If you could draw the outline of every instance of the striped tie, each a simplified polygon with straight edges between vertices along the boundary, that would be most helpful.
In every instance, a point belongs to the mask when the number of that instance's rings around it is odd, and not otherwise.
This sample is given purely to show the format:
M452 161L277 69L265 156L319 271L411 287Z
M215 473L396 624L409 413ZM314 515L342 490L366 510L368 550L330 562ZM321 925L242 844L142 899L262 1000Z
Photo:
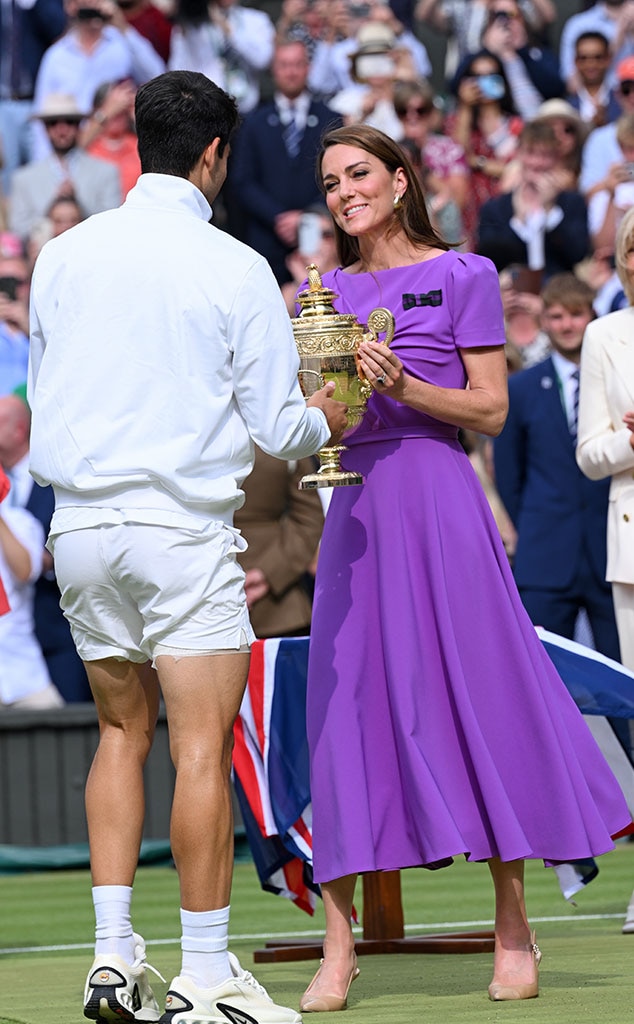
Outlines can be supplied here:
M579 379L580 373L579 369L576 369L571 376L573 382L572 403L572 417L570 427L570 431L573 442L576 447L577 439L578 413L579 409Z
M292 104L290 104L288 113L289 119L283 133L283 138L288 156L292 159L296 158L299 154L301 141L304 132L299 128L295 119L295 112Z

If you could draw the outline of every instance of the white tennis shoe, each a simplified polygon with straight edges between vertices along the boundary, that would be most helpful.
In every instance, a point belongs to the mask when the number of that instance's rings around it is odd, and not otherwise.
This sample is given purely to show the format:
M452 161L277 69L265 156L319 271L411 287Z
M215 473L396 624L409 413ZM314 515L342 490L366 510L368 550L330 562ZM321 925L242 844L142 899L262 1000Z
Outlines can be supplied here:
M301 1024L303 1018L297 1011L274 1004L266 990L248 971L244 971L235 955L228 953L233 977L220 985L209 989L199 989L190 978L178 976L174 979L167 994L165 1012L160 1019L160 1024Z
M101 1024L112 1022L133 1022L137 1024L160 1021L161 1012L148 981L148 969L164 980L156 969L147 964L144 939L135 933L135 962L131 965L115 954L101 954L96 956L87 978L84 996L84 1016Z

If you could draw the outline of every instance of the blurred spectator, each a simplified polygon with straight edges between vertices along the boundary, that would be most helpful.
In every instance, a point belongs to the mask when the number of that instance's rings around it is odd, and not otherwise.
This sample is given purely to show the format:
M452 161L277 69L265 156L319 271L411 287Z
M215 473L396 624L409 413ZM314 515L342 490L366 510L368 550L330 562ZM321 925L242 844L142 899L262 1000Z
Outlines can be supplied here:
M166 64L169 56L172 27L172 22L165 12L149 0L116 0L129 24L141 35L145 37L152 45L161 59Z
M120 178L117 168L84 152L78 145L80 123L84 115L72 96L52 94L46 97L38 108L37 115L44 126L52 148L51 155L40 161L33 162L17 170L13 175L9 197L9 222L12 230L25 241L56 197L74 196L88 215L119 206L121 202Z
M32 273L35 262L44 244L52 238L75 226L85 219L85 213L73 195L56 197L46 212L44 217L36 223L30 233L25 247L27 263Z
M610 44L612 59L616 66L625 55L626 36L631 32L632 5L630 0L601 0L584 10L567 18L562 29L559 55L560 71L569 92L574 92L578 84L574 55L575 42L584 32L598 32L607 38Z
M563 99L552 99L544 102L539 108L535 117L531 119L534 123L541 122L549 124L553 130L557 141L557 161L556 171L561 190L578 190L583 148L588 132L587 128L573 106ZM519 160L515 159L509 166L502 179L501 187L502 191L509 191L518 179L520 173Z
M416 73L411 55L408 50L398 47L396 37L389 26L380 22L369 21L359 29L356 39L357 48L350 54L352 84L334 95L329 102L329 106L341 115L345 124L362 122L383 131L398 142L403 136L403 127L394 109L394 88L397 79L416 80Z
M551 126L544 122L530 122L523 127L518 153L519 179L514 189L488 201L480 211L477 252L492 259L499 271L513 264L525 267L545 280L554 274L569 271L588 254L589 244L585 200L579 191L563 189L557 169L558 147L556 136Z
M616 120L621 112L621 105L610 84L608 77L611 62L610 45L606 36L598 32L583 32L575 41L574 61L575 65L574 85L568 89L567 100L579 113L581 118L592 129Z
M10 605L10 612L0 618L0 708L48 708L62 706L64 701L52 682L34 630L34 584L42 572L45 536L41 524L19 501L19 481L14 471L16 463L15 452L22 448L28 451L29 416L24 403L15 395L0 398L0 463L12 483L8 497L0 506L0 572Z
M306 458L292 463L274 458L256 447L254 468L242 486L245 493L245 503L235 514L234 523L248 543L248 549L237 557L246 574L245 588L251 623L258 638L308 635L312 608L309 572L314 562L323 527L324 517L321 502L316 490L299 490L299 483L302 476L315 471L315 460Z
M595 192L600 192L611 186L609 181L613 168L624 164L625 158L617 137L617 122L613 121L592 131L588 137L582 155L582 167L580 179L580 189L589 201ZM634 115L634 57L630 57L618 64L617 73L619 86L615 94L625 115Z
M313 263L317 265L322 275L327 271L335 269L339 264L336 247L333 223L328 209L323 201L305 208L300 218L298 230L298 247L287 256L286 263L291 279L283 285L281 290L291 317L297 316L297 311L295 297L298 291L306 282L308 265Z
M82 208L75 198L70 196L63 196L55 199L49 208L46 212L46 218L49 222L51 227L51 238L56 237L73 227L85 219L85 214Z
M96 90L104 83L131 78L138 86L166 70L165 65L149 41L128 23L121 8L112 0L81 0L65 0L65 7L69 20L69 27L65 34L47 50L42 60L35 84L35 109L39 111L50 94L64 94L73 96L80 111L90 111ZM45 134L41 131L37 133L35 156L42 157L51 151Z
M177 0L168 64L169 70L189 70L203 73L235 98L242 114L247 113L257 107L260 97L260 75L269 66L273 53L275 27L267 14L263 11L241 5L232 0Z
M543 362L509 379L509 412L504 429L494 442L495 474L499 492L518 533L514 572L520 595L533 623L573 640L578 616L582 609L588 615L595 647L611 659L620 660L619 645L610 584L606 582L606 541L609 481L587 481L575 460L577 422L579 365L585 328L595 318L592 290L571 273L553 276L542 291L543 325L551 341L552 352Z
M92 113L84 125L81 136L81 144L90 155L115 165L119 172L122 197L125 198L141 173L141 166L138 153L136 133L134 129L134 106L136 87L129 81L117 83L106 83L98 88L94 98Z
M447 118L445 130L463 149L471 171L469 191L463 213L464 225L471 249L473 247L480 208L485 201L499 194L501 177L507 165L515 154L523 121L517 116L503 67L499 59L485 50L465 60L455 80L457 103L456 111Z
M4 232L0 237L0 396L9 394L26 379L29 349L29 277L28 266L18 239Z
M482 34L486 26L491 0L418 0L415 13L418 20L448 37L445 61L445 76L448 83L452 79L461 61L469 54L479 51L481 47ZM519 5L531 34L538 39L545 39L547 27L556 20L556 5L549 0L520 0Z
M436 130L441 119L440 111L435 107L433 90L427 82L396 82L394 90L394 108L403 128L401 144L412 156L412 162L419 172L424 188L429 213L435 227L446 241L453 245L458 245L464 241L464 226L462 220L462 212L467 199L469 184L469 170L463 148L456 142Z
M370 33L383 31L382 40L387 38L386 30L390 32L391 47L396 65L394 77L409 77L428 78L432 72L432 66L423 43L400 23L389 6L379 0L371 0L367 3L346 2L346 0L334 0L328 7L328 23L324 32L324 36L315 49L309 76L309 86L314 93L328 98L355 85L354 70L351 56L360 49L359 34L371 25ZM406 66L406 74L402 73L401 66Z
M28 603L30 633L40 650L34 653L29 637L28 652L34 668L34 677L27 685L43 684L44 679L55 684L55 693L45 695L52 700L51 706L61 702L59 695L69 702L92 700L84 667L76 652L68 624L60 608L60 595L55 576L52 556L44 547L54 509L54 495L51 487L42 487L34 482L28 471L29 451L30 411L22 388L20 392L0 399L0 464L12 481L11 506L29 528L32 567L28 592L24 594L24 604ZM0 701L5 701L0 684ZM38 702L44 698L38 694Z
M610 249L595 248L589 257L575 268L576 275L593 289L594 295L593 305L597 317L601 317L609 313L628 306L629 302L624 290L623 285L615 266L615 257L614 248Z
M278 37L301 42L305 45L310 60L312 61L318 42L323 38L326 28L326 18L324 10L324 0L283 0L279 17L276 22L276 33Z
M588 202L588 220L593 246L614 252L616 235L622 219L627 210L634 205L634 114L624 114L616 121L616 139L622 154L622 161L611 165L610 169L604 180L604 189L594 190Z
M543 360L551 351L550 339L542 328L541 318L543 306L540 295L536 291L540 284L536 276L526 272L526 268L512 265L500 272L500 287L503 305L507 343L512 347L512 351L519 356L519 368L527 368Z
M526 121L534 116L541 103L546 99L561 96L564 90L564 84L559 74L557 58L554 52L543 43L538 44L530 39L527 27L517 0L491 0L479 48L497 57L502 64L517 113ZM462 66L458 67L458 75Z
M1 48L0 71L0 138L3 158L2 169L3 188L8 191L11 175L17 167L33 158L31 113L36 78L42 57L46 50L64 31L66 19L62 0L15 0L2 0L0 7L0 32Z
M308 205L323 200L315 178L315 155L319 139L326 127L340 124L340 118L322 102L314 100L306 88L309 65L305 46L299 42L281 40L276 46L271 70L275 88L274 99L246 116L234 141L229 176L229 193L238 199L247 217L244 240L268 260L279 283L287 282L291 276L285 260L298 243L298 228L302 212Z

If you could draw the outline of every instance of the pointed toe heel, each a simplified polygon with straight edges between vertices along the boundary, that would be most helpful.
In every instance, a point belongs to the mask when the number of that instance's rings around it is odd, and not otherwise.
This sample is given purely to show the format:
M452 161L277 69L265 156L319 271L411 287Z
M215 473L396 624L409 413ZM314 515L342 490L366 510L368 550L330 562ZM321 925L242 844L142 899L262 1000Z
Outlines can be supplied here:
M340 1011L346 1009L348 993L352 983L358 976L360 971L355 962L349 976L343 996L332 994L311 995L311 991L320 973L324 960L322 959L319 967L300 1001L300 1009L301 1013Z
M489 999L493 1001L520 1000L534 998L539 995L539 983L538 970L542 957L542 953L536 941L535 932L531 932L531 951L535 968L535 980L529 983L519 983L514 985L506 986L496 982L492 982L488 989Z

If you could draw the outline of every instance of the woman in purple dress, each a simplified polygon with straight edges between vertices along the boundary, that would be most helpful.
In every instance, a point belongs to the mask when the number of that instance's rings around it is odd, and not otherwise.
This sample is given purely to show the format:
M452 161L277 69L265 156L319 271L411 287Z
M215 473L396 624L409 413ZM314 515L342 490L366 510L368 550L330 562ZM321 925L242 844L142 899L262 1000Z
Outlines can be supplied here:
M340 312L355 313L363 323L374 306L388 306L395 315L396 333L390 348L370 341L360 345L360 366L374 389L363 421L349 437L342 464L365 475L363 486L335 489L326 522L319 559L309 661L307 725L310 749L315 879L321 883L326 916L325 958L301 1001L302 1012L343 1009L357 969L350 919L357 872L447 865L457 855L489 863L496 896L494 972L488 995L495 1000L537 996L539 952L527 921L523 889L524 858L566 861L602 854L613 847L612 836L628 828L631 819L619 787L540 642L518 596L503 545L477 478L458 440L458 427L494 436L502 429L507 410L503 317L496 269L486 258L450 251L430 226L421 186L405 155L391 139L371 127L355 125L331 131L324 138L318 166L338 242L341 267L323 276Z

